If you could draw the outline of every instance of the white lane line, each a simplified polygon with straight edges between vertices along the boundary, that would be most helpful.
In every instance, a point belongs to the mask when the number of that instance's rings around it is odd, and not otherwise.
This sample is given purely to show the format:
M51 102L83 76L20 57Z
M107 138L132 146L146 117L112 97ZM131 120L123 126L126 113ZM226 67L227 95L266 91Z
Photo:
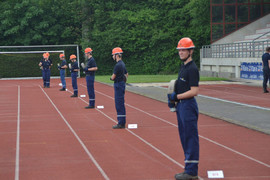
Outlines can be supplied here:
M126 128L125 130L126 130L133 135L139 139L152 148L165 157L180 167L184 169L184 165L183 165L179 163L163 152L159 149L154 146L150 143L141 137L130 130ZM119 123L118 122L100 110L99 109L95 109L98 111L106 117L115 123ZM85 103L87 104L86 100Z
M201 135L199 135L199 137L206 140L219 146L224 148L237 154L251 160L267 167L270 168L270 165L256 159L244 154L233 149L219 143L215 141ZM126 103L124 103L128 106L135 109L148 115L162 121L175 127L179 127L177 125L170 122L161 118L144 111L140 109ZM111 99L115 99L112 97L107 95L96 90L94 91L105 96Z
M19 180L19 161L20 145L20 86L18 86L18 104L17 119L17 131L16 146L16 158L15 162L16 160L15 167L15 180Z
M234 104L235 104L248 107L255 108L259 109L264 110L270 111L270 108L267 108L254 105L244 104L246 103L241 103L233 101L231 101L223 99L212 97L204 95L200 95L200 94L197 96L210 99L220 101L229 103Z
M126 128L125 130L126 130L133 135L146 144L159 153L175 164L180 167L184 169L185 168L184 165L183 165L178 162L162 151L141 137L130 130ZM96 108L94 108L106 117L115 123L117 123L117 121L112 118L102 111ZM79 97L79 99L80 99L87 104L89 103L87 102L83 99ZM115 98L111 98L111 97L104 94L106 96L112 99L113 99ZM199 179L203 180L203 178L199 177ZM99 92L95 90L95 92L102 93L100 92ZM72 92L68 90L68 92L72 93ZM83 84L82 86L84 86Z
M53 102L47 94L41 87L39 84L39 86L40 88L46 96L53 106L64 121L70 130L76 138L83 148L87 154L88 156L92 161L98 169L104 178L104 179L109 180L109 178L101 167L90 152L74 130L71 126L67 121L65 118Z

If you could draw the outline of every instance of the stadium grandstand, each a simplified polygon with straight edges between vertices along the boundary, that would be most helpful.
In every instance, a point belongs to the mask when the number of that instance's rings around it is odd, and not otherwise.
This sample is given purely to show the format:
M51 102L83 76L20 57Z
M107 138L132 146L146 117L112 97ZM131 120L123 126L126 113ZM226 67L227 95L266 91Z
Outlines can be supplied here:
M205 76L209 76L231 78L262 79L261 55L265 52L266 47L270 46L270 0L210 0L211 34L211 45L206 45L201 48L201 61L200 65L201 75Z

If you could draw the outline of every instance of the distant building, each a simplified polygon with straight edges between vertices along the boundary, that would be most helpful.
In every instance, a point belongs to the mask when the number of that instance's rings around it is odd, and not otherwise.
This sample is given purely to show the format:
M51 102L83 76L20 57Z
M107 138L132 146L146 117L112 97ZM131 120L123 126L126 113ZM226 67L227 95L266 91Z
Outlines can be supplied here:
M244 26L270 13L270 0L210 0L211 32L211 42L218 40Z

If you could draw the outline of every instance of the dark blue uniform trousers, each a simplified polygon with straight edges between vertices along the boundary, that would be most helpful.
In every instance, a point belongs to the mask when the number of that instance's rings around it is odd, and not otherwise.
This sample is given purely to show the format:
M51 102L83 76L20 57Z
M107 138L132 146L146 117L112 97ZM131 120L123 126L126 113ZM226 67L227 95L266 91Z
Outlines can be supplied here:
M66 87L65 74L65 70L63 69L60 70L60 75L62 86L65 90Z
M122 82L118 82L114 83L115 99L115 105L117 113L117 116L118 124L123 125L127 124L126 123L126 112L124 103L125 103L124 97L125 93L125 87L126 85L124 81L120 81Z
M270 70L266 69L263 69L263 89L266 90L267 90L267 83L269 80L269 85L270 83Z
M198 129L197 125L198 121L198 108L197 103L195 98L191 98L193 99L181 100L182 101L177 104L177 113L178 127L180 138L184 153L185 157L185 172L191 175L198 175L199 152L199 144Z
M72 86L74 91L74 95L78 95L78 90L77 81L77 77L78 73L76 72L71 72L72 82Z
M95 76L87 75L86 76L86 80L88 93L89 99L89 106L95 106L95 97L94 86L94 82Z
M44 87L50 87L50 77L51 73L50 69L43 69L42 71L43 83Z

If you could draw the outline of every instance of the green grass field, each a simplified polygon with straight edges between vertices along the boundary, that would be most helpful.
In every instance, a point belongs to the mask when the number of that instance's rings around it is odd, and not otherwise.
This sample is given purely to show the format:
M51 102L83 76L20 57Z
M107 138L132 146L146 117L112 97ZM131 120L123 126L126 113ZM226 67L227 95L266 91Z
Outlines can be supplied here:
M168 82L173 79L176 79L178 75L176 74L172 75L129 75L127 83L146 83L163 82ZM110 81L110 77L109 75L106 75L102 76L96 76L95 79L97 81L107 83L112 83L114 82ZM224 81L229 80L224 78L209 77L200 77L200 81Z

